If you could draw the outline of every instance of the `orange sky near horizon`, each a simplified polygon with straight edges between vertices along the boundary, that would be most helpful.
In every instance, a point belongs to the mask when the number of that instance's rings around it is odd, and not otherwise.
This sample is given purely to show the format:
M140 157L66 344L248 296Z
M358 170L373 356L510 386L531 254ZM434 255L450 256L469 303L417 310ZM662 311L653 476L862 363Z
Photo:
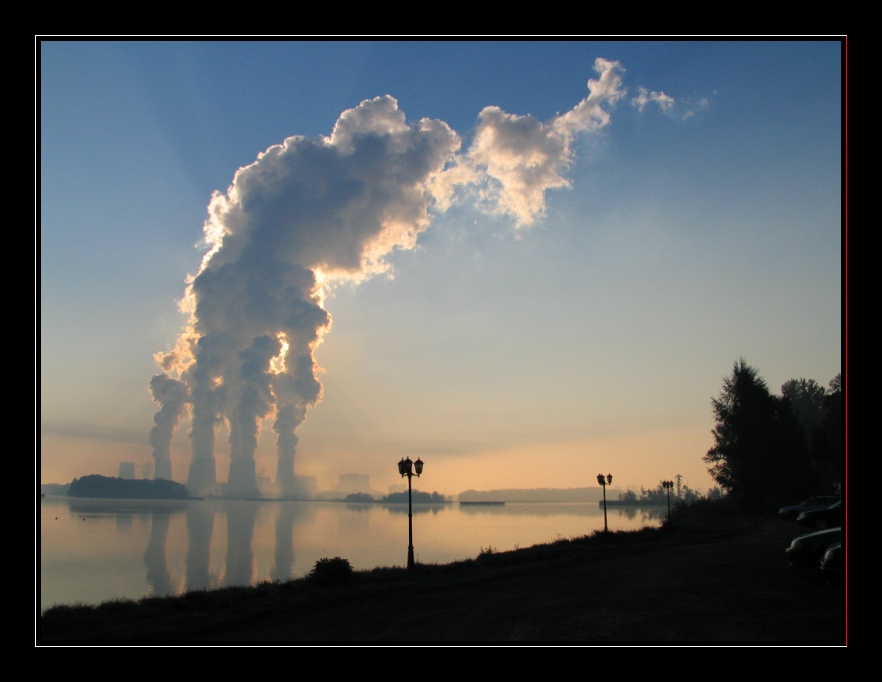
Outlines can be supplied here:
M701 458L712 443L709 427L660 429L620 436L540 442L458 454L443 453L433 454L430 448L408 456L422 458L426 464L423 476L413 482L416 489L454 495L469 489L484 490L510 488L574 488L595 486L597 473L613 473L613 489L655 488L661 480L683 475L683 484L702 493L714 485ZM137 477L152 460L149 449L143 445L43 436L42 453L53 453L64 449L65 457L51 456L41 463L41 483L67 483L74 478L90 474L117 476L120 462L135 462ZM365 452L342 448L332 452L310 443L295 459L295 472L299 475L316 476L319 489L327 490L336 484L340 474L368 474L373 490L385 491L402 483L397 473L397 460L409 453ZM186 482L190 453L185 435L177 438L173 456L173 473L176 480ZM275 456L269 440L257 453L257 470L272 476L275 470ZM219 446L216 461L218 479L224 481L230 460Z

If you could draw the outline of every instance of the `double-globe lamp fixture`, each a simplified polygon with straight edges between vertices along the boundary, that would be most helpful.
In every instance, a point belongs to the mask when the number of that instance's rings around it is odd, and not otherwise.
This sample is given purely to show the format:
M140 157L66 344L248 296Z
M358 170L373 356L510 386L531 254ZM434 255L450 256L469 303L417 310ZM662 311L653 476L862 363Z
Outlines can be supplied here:
M407 476L408 480L408 535L409 539L408 546L407 569L412 569L414 566L414 554L412 538L412 475L419 477L423 470L424 463L419 458L414 462L408 457L400 460L398 464L398 468L399 472L402 477Z
M674 486L674 482L666 480L662 482L662 487L666 490L667 494L668 511L667 520L670 525L671 521L671 491Z
M604 533L608 532L607 515L606 492L606 486L611 484L613 477L610 473L605 478L603 474L597 474L597 482L602 486L603 490L604 527Z

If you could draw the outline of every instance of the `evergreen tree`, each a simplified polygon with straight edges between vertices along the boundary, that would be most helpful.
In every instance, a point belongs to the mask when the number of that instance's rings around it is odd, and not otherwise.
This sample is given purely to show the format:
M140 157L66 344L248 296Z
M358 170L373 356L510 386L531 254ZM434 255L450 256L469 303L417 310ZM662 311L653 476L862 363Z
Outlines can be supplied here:
M812 443L812 458L823 490L833 492L841 492L843 476L842 439L842 419L843 391L841 373L837 375L829 384L829 390L824 400L822 421L820 425L815 431Z
M781 388L782 397L788 400L802 427L808 440L810 439L815 430L821 426L823 420L826 392L822 385L812 379L792 379L784 383Z
M742 357L734 366L731 376L725 377L720 396L711 400L716 422L713 429L714 443L703 459L710 464L709 471L717 483L742 507L756 511L772 509L806 488L809 460L807 446L799 421L788 400L773 396L756 369L748 365Z

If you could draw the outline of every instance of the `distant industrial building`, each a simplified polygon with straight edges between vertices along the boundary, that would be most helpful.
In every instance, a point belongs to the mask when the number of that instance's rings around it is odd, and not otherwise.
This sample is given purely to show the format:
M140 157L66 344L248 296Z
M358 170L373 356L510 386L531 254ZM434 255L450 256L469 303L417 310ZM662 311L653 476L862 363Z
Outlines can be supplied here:
M341 494L358 493L368 493L371 491L369 475L365 474L340 474L338 484L333 487L334 491Z
M135 479L135 466L134 462L120 462L119 466L119 470L118 477L122 479L127 479L131 480Z

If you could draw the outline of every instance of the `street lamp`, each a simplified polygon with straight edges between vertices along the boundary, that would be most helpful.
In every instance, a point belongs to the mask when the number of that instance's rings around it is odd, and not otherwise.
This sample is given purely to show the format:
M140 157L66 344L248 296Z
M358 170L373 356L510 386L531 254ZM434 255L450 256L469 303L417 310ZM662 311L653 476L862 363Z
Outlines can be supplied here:
M422 472L424 464L419 458L414 462L408 457L402 458L398 464L398 470L402 477L407 476L408 480L408 534L409 538L408 551L407 568L411 570L414 566L414 555L412 537L412 475L419 477Z
M667 491L668 513L668 523L671 524L671 498L670 500L671 490L674 485L674 481L662 481L663 488Z
M605 478L603 474L597 474L597 482L603 487L603 498L604 520L604 532L608 532L607 516L606 493L606 486L611 484L613 476L609 473Z

